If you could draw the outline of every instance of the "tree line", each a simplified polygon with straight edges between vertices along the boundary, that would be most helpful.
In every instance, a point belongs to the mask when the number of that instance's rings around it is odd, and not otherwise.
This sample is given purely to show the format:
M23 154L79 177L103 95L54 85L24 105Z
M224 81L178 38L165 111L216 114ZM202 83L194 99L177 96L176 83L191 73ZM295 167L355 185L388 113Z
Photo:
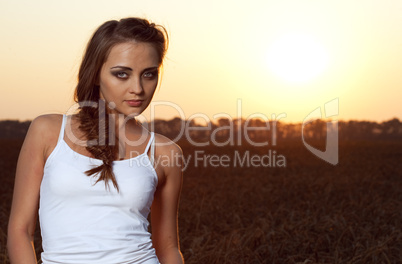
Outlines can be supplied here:
M245 142L259 142L283 140L291 140L303 138L322 140L330 130L338 133L339 140L402 140L402 124L400 120L395 118L380 123L369 121L355 121L357 120L344 121L316 120L309 123L290 123L271 121L266 121L258 118L245 120L246 119L237 119L233 120L225 118L218 119L216 122L210 122L202 125L193 120L183 120L179 118L175 118L168 120L164 120L158 119L143 125L148 129L164 135L176 141L183 140L191 141L201 143L205 143L212 139L222 143L235 139ZM6 120L0 121L0 139L23 139L30 125L30 121Z

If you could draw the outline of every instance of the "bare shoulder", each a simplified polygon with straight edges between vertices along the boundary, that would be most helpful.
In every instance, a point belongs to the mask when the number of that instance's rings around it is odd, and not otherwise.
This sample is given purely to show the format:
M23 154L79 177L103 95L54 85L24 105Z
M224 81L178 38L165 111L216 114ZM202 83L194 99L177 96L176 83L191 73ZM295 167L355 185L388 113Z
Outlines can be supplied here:
M42 149L45 158L48 157L51 152L57 144L57 140L59 135L63 116L59 114L48 114L46 115L42 115L35 118L32 122L29 128L28 132L26 136L25 143L28 147L31 146L36 146L37 149Z
M158 152L163 155L172 154L177 154L182 155L182 150L179 145L178 145L170 139L160 134L155 133L155 144Z
M38 133L45 137L51 136L55 133L58 135L61 126L63 115L59 114L45 114L47 115L42 115L35 118L32 122L29 129L31 134L32 133Z
M32 121L32 125L40 129L50 129L50 128L61 124L63 116L64 115L58 114L48 114L44 115L41 115L37 117Z
M167 178L174 179L178 182L180 181L182 173L181 173L183 162L183 156L181 148L174 142L168 138L162 135L155 133L155 147L156 171L158 175L159 181L160 186L165 184Z

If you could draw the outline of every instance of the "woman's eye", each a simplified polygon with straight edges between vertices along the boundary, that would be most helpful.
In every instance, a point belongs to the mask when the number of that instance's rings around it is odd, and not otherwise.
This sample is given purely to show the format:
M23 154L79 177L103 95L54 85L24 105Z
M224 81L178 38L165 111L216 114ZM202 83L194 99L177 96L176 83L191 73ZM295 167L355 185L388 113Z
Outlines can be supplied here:
M142 75L146 78L151 79L157 76L157 72L146 72Z
M115 73L115 76L122 79L126 79L128 76L129 75L125 72L119 72Z

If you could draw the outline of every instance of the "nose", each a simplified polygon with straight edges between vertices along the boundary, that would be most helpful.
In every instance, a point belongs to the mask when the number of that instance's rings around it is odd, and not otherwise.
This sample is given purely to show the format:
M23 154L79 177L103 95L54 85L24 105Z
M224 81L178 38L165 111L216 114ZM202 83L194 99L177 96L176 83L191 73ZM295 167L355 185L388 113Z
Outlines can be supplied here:
M130 83L129 88L129 92L135 94L140 94L144 92L143 86L141 80L141 78L133 78L133 81Z

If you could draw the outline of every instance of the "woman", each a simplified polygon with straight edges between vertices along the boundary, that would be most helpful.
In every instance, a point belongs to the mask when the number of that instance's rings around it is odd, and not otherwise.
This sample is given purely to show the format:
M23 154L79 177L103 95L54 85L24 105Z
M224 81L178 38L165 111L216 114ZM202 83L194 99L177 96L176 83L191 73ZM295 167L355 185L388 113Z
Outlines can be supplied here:
M148 132L134 118L143 112L150 103L158 83L160 70L167 47L167 37L165 29L138 18L128 18L118 21L108 21L99 27L89 42L80 67L75 97L80 106L78 113L71 115L46 115L38 117L32 122L21 150L17 167L13 200L8 231L8 251L12 263L37 263L33 246L33 235L38 214L44 251L41 256L43 263L163 263L183 263L178 241L177 218L178 204L182 181L180 148L165 137ZM151 212L152 240L149 233L147 218Z

